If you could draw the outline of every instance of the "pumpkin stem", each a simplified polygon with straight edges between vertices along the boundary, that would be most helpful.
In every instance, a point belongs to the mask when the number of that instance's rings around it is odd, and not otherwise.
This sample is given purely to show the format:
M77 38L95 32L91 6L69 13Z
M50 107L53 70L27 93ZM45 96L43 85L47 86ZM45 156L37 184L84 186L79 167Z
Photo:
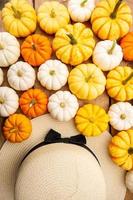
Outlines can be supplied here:
M83 0L80 5L83 7L85 6L85 3L89 0Z
M4 49L3 45L0 43L0 50Z
M36 47L34 43L32 43L32 49L35 50L36 50Z
M19 19L21 18L21 12L18 10L12 5L11 7L14 13L14 16Z
M23 76L23 73L20 69L17 73L18 76L21 77Z
M63 102L61 102L60 105L61 108L64 108L65 107L65 103Z
M51 75L55 75L55 71L53 70L52 70L48 73Z
M133 153L133 148L131 146L128 150L128 152L131 156Z
M112 47L111 48L108 52L108 54L112 54L113 51L116 45L116 41L113 41Z
M120 117L122 120L126 119L126 115L125 114L121 114Z
M33 106L37 103L35 99L32 99L30 103L29 107L32 107Z
M3 104L4 103L4 99L2 98L0 98L0 104Z
M131 73L125 80L124 79L122 83L125 85L125 83L126 85L128 81L133 78L133 72L131 72Z
M118 1L115 6L113 11L110 16L112 19L116 18L116 15L119 8L123 0L118 0Z
M18 132L18 129L16 128L12 128L10 131L10 133Z
M71 41L69 42L73 45L78 43L77 42L73 35L70 33L69 34L65 34L70 38Z
M52 7L50 16L53 18L57 17L56 16L56 14L53 8Z

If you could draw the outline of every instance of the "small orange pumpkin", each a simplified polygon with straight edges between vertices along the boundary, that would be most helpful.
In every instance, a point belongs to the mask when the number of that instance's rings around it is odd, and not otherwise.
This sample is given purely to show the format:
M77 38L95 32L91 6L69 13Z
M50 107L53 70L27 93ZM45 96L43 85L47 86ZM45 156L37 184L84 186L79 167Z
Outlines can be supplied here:
M35 67L36 66L38 66L45 62L46 60L50 59L52 52L52 50L50 42L48 38L42 35L38 34L35 34L28 36L24 41L21 46L21 54L25 61L29 63L31 65Z
M126 61L133 61L133 32L129 32L126 36L121 39L120 44L123 50L124 58Z
M31 121L25 116L21 114L14 114L10 116L8 117L10 118L7 118L4 124L3 129L3 134L5 138L6 139L11 142L13 143L17 143L21 142L25 140L31 135L32 129Z
M20 107L24 114L29 117L32 118L42 115L47 112L47 106L48 100L47 96L42 90L38 89L31 89L27 91L22 94L19 101Z

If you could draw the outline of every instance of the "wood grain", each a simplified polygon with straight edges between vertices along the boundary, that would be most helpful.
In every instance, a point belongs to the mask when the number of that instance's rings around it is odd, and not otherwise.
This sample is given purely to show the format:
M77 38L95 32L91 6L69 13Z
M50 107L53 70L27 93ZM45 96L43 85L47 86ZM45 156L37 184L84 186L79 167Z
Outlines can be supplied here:
M110 99L105 90L104 94L103 94L96 99L92 101L81 101L79 102L81 106L82 105L88 103L93 103L97 104L101 106L107 110L108 110L109 106L113 103L114 103L114 101ZM45 1L53 1L51 0L29 0L29 1L35 8L37 12L38 7ZM40 88L45 91L48 95L50 95L54 92L48 91L42 87L38 81L36 80L35 86L36 88ZM4 73L4 81L3 85L9 86L7 80L6 76L7 70L8 69L3 69ZM133 194L131 194L128 190L125 199L126 200L133 200ZM41 31L39 27L38 27L36 31L36 33L40 33L47 36L52 40L54 38L51 36L49 36L45 33ZM1 131L0 136L0 147L1 149L1 145L4 143L4 139ZM127 0L128 3L132 9L133 12L133 0ZM1 18L0 16L0 31L4 31ZM109 128L111 133L113 136L116 132L115 130L110 127ZM0 123L2 128L3 118L0 118ZM61 89L63 90L67 90L68 88L68 86L66 86ZM0 5L3 4L4 1L7 1L5 0L0 0ZM127 65L127 63L126 62L122 62L122 65ZM62 0L56 0L62 2L64 1ZM128 65L132 65L132 63L128 63ZM71 70L71 68L69 65L69 70ZM92 62L91 58L89 61L90 62ZM21 93L22 92L17 93L20 95ZM35 68L36 72L37 72L37 67L36 70ZM22 42L23 40L19 41ZM66 4L66 3L67 2L63 3ZM97 37L96 40L98 40ZM55 56L52 57L55 58ZM17 111L20 112L20 110ZM133 31L133 26L132 29ZM21 57L20 60L22 59Z

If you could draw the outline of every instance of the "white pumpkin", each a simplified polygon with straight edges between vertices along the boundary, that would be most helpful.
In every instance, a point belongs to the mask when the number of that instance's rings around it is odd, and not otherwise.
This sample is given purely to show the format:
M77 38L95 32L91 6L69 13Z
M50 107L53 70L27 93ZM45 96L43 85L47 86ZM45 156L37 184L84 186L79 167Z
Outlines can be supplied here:
M34 69L28 64L28 63L20 61L16 63L11 66L8 71L7 74L8 81L10 86L16 90L20 91L24 91L29 89L34 86L35 81L36 77Z
M15 113L19 106L19 98L17 94L13 89L9 88L10 87L2 86L4 87L0 87L0 116L5 117L7 117L12 114Z
M40 67L37 75L38 77L39 82L40 80L41 85L45 87L49 90L57 90L59 89L67 83L67 79L69 74L69 72L66 65L61 62L58 60L50 60L46 61L44 64L43 63Z
M83 22L88 21L95 6L95 0L69 0L68 3L68 10L70 14L72 20L76 22Z
M59 91L49 97L48 107L48 111L49 111L52 117L60 121L68 121L73 118L76 114L77 110L78 110L79 106L77 99L77 98L68 91Z
M130 129L133 125L133 107L130 103L126 102L118 102L118 103L111 105L111 106L108 113L110 118L110 123L113 128L120 131L122 130L126 130Z
M0 69L0 85L2 85L4 78L3 72L1 68Z
M132 194L133 192L133 171L130 171L126 173L126 177L125 180L126 186Z
M98 42L93 52L93 61L101 70L106 71L107 71L111 70L120 64L122 60L123 56L122 48L115 42L117 41L106 40L104 41L102 41Z
M12 64L15 63L18 59L20 55L20 45L16 38L12 35L6 32L0 32L0 67L7 67Z

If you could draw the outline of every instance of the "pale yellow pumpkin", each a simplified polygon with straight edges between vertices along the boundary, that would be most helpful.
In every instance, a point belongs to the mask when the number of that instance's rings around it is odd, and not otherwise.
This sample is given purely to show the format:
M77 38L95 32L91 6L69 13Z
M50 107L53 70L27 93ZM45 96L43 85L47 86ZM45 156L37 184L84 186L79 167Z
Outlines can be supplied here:
M106 83L106 79L103 73L96 65L92 64L82 64L72 69L72 70L69 75L68 82L70 91L74 94L80 99L87 100L91 100L96 98L104 92Z
M47 33L49 34L53 34L55 33L61 28L68 24L70 19L68 11L66 7L62 4L58 2L54 1L47 1L40 5L40 6L38 10L38 21L41 28L43 30Z

